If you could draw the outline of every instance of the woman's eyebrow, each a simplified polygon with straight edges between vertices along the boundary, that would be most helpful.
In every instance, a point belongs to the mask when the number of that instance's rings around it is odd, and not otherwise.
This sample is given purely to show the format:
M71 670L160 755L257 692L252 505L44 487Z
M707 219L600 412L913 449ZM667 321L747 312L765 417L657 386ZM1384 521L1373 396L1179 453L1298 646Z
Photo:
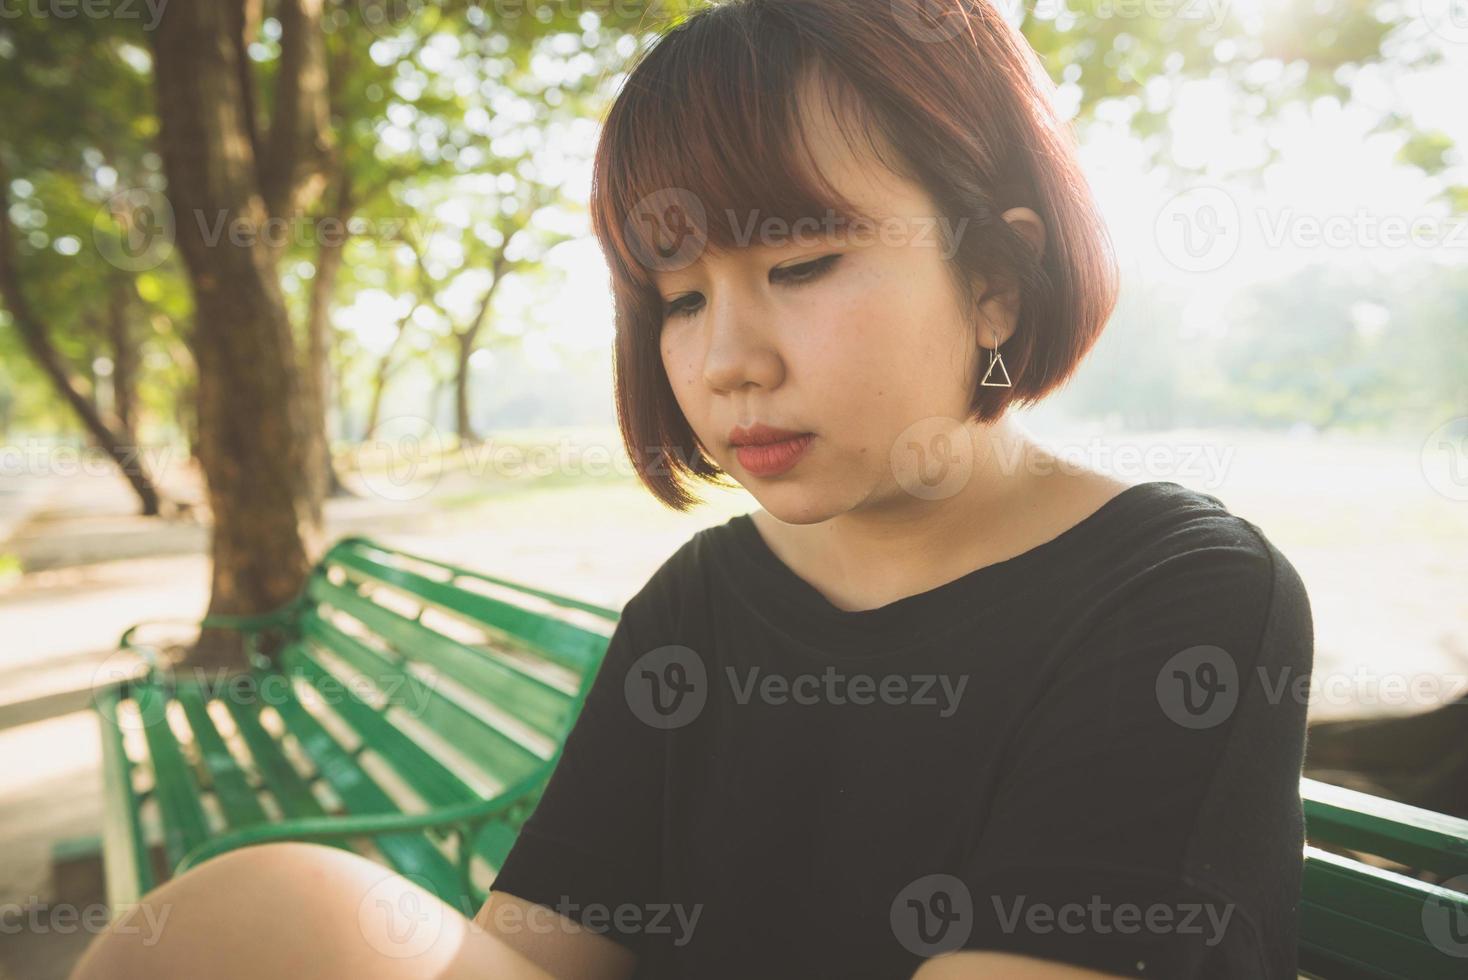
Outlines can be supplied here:
M651 268L649 277L654 285L662 287L669 279L708 267L710 255L715 262L731 262L737 264L763 264L794 249L826 246L839 247L848 243L842 241L839 227L828 239L822 228L812 233L808 219L798 218L790 221L791 233L788 237L776 237L769 241L752 240L747 244L738 244L726 249L707 244L694 259L673 269ZM803 222L796 226L795 221Z

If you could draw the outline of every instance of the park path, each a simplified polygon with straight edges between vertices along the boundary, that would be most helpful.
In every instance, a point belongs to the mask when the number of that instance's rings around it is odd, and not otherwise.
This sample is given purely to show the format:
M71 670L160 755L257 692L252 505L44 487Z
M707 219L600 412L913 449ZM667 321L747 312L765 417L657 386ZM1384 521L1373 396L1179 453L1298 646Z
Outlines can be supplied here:
M5 553L5 546L17 529L41 506L52 484L58 481L54 478L40 477L27 474L12 474L0 469L0 554Z

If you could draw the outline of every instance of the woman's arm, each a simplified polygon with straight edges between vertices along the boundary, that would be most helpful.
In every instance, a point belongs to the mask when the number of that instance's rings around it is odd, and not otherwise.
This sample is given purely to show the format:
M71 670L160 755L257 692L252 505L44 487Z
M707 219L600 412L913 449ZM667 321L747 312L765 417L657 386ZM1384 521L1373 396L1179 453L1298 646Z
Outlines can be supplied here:
M948 897L970 910L961 937L943 948L1016 954L1133 976L1293 978L1304 824L1298 793L1308 710L1298 682L1309 680L1314 655L1308 595L1294 568L1251 524L1221 513L1196 515L1170 531L1157 547L1123 556L1116 583L1076 628L1044 691L1028 707L977 842L963 860Z
M636 957L621 944L587 929L549 909L504 893L492 893L474 920L476 924L556 978L583 980L629 980L636 965ZM1072 965L1007 953L984 951L959 951L925 961L911 980L1118 980L1118 976Z
M583 980L629 980L636 965L636 956L626 947L603 935L592 931L550 909L503 892L492 892L474 920L477 925L554 977Z
M628 980L645 951L646 933L625 921L624 911L646 910L658 900L665 758L669 733L640 716L629 701L628 685L645 653L676 640L675 591L685 550L678 551L627 601L544 791L499 868L489 896L473 921L482 929L560 979Z
M1119 975L1098 972L1090 969L1053 961L1042 960L1015 954L985 951L961 951L940 956L926 961L915 973L912 980L1118 980Z

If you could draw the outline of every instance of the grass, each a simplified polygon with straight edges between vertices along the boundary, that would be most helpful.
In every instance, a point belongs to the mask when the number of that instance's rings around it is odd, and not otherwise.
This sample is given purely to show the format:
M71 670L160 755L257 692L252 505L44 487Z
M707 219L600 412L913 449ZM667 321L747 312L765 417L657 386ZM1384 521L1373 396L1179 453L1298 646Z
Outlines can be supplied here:
M22 562L19 556L8 552L0 552L0 588L19 580L23 570Z

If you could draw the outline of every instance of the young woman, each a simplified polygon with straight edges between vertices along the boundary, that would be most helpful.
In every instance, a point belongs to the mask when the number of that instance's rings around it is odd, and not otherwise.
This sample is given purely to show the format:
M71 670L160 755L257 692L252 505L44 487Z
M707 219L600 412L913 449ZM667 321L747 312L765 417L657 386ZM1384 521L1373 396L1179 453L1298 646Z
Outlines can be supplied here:
M762 507L692 536L629 601L557 768L472 925L410 882L340 850L301 844L259 846L221 857L159 888L148 901L178 919L151 948L113 931L93 945L77 976L881 978L1293 978L1303 836L1299 787L1312 637L1309 603L1296 571L1255 526L1212 497L1164 480L1130 483L1060 463L1006 411L1055 391L1080 364L1115 305L1115 274L1105 235L1032 51L991 5L970 0L734 0L704 9L661 38L632 71L607 120L595 162L593 225L611 266L617 309L616 394L623 436L646 486L672 508L689 506L691 481L737 480ZM430 943L370 913L381 904L432 924Z

